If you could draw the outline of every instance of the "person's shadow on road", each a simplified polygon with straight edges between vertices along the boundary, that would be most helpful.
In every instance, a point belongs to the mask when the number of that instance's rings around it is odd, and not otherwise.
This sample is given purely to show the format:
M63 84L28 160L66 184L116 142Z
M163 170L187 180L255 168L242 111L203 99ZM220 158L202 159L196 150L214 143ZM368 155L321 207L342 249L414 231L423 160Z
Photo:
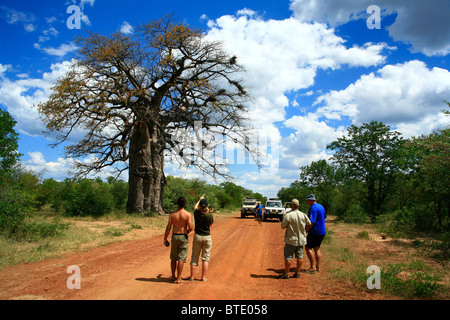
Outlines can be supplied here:
M162 276L162 274L158 274L156 278L138 278L134 279L137 281L152 282L162 283L161 282L171 283L174 283L171 278L172 277L167 277L167 278Z
M277 279L277 277L281 274L283 274L284 270L285 269L276 269L270 268L266 270L268 271L272 271L276 273L277 274L265 274L261 275L253 274L249 275L253 278L262 278Z
M253 278L261 278L276 279L281 275L284 273L284 268L282 269L276 269L270 268L266 270L269 271L271 271L275 273L276 274L265 274L261 275L253 274L249 275ZM290 272L295 272L295 268L293 267L291 267ZM302 269L300 272L306 272L306 271Z

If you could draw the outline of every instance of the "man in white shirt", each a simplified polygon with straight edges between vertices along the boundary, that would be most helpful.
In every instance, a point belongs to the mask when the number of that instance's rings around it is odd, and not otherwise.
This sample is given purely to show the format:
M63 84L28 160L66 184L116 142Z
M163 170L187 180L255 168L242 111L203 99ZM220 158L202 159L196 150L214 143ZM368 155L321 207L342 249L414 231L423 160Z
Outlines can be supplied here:
M282 279L288 279L291 262L295 256L297 260L297 267L293 277L298 279L300 276L299 272L302 264L303 252L303 247L306 243L306 238L307 232L312 226L311 222L306 214L298 210L299 206L299 202L296 198L291 201L291 208L292 210L284 215L281 227L286 230L284 239L285 243L284 251L285 267L284 274L278 277Z

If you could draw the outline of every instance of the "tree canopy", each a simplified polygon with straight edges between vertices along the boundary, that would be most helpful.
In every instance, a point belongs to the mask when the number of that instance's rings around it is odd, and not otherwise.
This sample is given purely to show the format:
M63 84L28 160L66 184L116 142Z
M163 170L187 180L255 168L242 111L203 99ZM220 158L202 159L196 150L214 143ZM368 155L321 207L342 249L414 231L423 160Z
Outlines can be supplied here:
M330 164L325 160L318 160L320 161L313 162L309 165L300 167L300 181L304 182L308 186L312 188L321 195L321 203L328 212L329 207L330 208L333 195L337 186L343 179L343 170L338 166L334 164Z
M404 150L403 146L405 142L398 131L391 131L390 127L380 122L374 121L364 124L360 127L353 125L347 128L347 135L338 139L326 147L335 152L331 158L337 163L343 166L346 174L348 178L355 178L366 183L367 187L367 192L366 203L368 213L373 217L380 215L383 211L383 204L387 198L395 181L396 173L401 170Z

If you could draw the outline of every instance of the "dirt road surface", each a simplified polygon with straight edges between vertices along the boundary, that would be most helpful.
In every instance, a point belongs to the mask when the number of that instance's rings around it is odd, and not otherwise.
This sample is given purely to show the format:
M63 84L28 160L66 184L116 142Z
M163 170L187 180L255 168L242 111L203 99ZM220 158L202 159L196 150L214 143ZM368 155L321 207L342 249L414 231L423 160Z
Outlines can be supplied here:
M175 284L171 279L169 249L163 245L163 234L150 236L144 239L120 242L82 252L71 253L60 259L55 259L0 269L0 299L23 299L78 300L95 299L118 300L265 300L335 299L365 299L360 292L353 292L327 280L326 256L323 262L323 270L318 274L302 273L300 279L276 279L284 269L283 252L283 243L284 232L277 221L270 221L260 226L251 218L244 219L230 216L215 223L212 228L213 244L211 254L211 260L206 282L196 281L185 281L181 284ZM81 274L81 289L68 289L67 280L72 274L67 274L67 268L74 265L79 266ZM188 278L190 270L189 266L193 235L191 234L188 260L183 272L183 278ZM303 268L310 267L305 254ZM201 268L197 268L197 278L200 278Z

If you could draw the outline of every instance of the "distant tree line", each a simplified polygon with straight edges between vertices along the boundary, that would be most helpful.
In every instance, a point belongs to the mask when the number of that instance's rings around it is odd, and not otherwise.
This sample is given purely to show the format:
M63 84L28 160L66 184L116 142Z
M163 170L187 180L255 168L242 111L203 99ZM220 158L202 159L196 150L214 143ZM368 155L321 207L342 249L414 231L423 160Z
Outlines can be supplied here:
M100 178L90 179L73 179L67 178L63 181L59 182L51 178L42 181L37 174L17 165L11 170L12 174L8 176L3 176L0 183L2 187L1 194L9 199L15 198L15 203L19 202L25 211L38 210L45 206L49 207L68 216L101 216L115 210L125 212L128 193L128 183L111 177L104 181ZM184 196L187 201L187 209L192 211L195 204L204 193L211 207L218 209L236 209L240 206L244 197L255 197L264 201L266 197L230 182L224 182L217 186L208 184L204 181L199 179L186 179L168 176L166 190L164 197L164 208L167 213L176 209L177 197ZM154 214L148 210L149 215Z
M59 182L51 178L42 180L39 176L19 165L11 168L10 175L0 177L0 233L5 233L12 236L21 238L25 237L24 232L28 234L27 217L33 216L33 212L45 208L50 209L58 215L73 217L84 217L88 216L99 217L112 212L126 212L126 206L128 194L128 183L111 177L104 181L100 178L92 179L72 179L68 178ZM265 199L261 194L256 193L230 182L224 182L217 186L208 184L200 179L186 179L168 176L166 190L164 197L164 209L166 213L176 210L178 197L183 196L187 199L186 209L191 211L201 195L205 194L210 206L216 210L225 209L237 209L241 205L243 197L254 197L264 201ZM145 215L155 215L153 211L147 211Z

